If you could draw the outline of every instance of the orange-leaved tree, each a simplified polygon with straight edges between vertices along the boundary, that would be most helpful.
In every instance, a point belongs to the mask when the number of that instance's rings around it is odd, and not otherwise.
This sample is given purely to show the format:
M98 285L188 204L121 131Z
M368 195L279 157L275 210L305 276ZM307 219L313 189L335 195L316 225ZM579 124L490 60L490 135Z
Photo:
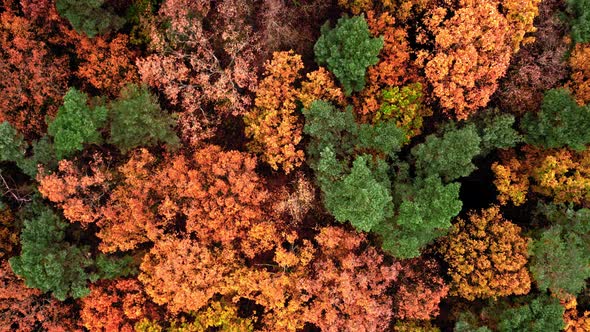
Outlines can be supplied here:
M119 95L120 91L126 84L138 81L137 69L135 65L135 54L128 48L129 38L123 34L118 34L111 41L101 35L91 39L84 35L77 35L76 54L80 63L76 72L76 76L83 80L83 82L107 95L114 97Z
M415 258L417 259L406 260L401 264L399 280L396 283L396 290L394 298L394 313L397 318L405 320L429 320L435 317L439 314L439 304L442 299L447 296L449 289L441 276L442 271L440 265L433 259Z
M569 62L572 72L570 85L573 91L577 101L580 105L584 105L590 103L590 44L586 43L577 43L574 48L570 58L569 57Z
M82 331L82 329L77 323L76 317L77 313L73 305L58 301L49 294L44 294L39 290L26 287L25 282L16 275L13 272L8 261L4 261L0 266L0 330L5 331L18 331L29 332L42 330L52 332L75 331Z
M298 145L302 138L302 125L295 114L297 94L294 84L300 77L299 71L303 69L303 63L300 55L296 55L292 50L288 52L274 52L272 60L265 64L265 76L260 83L256 92L255 107L246 114L244 120L246 124L246 135L253 139L249 146L252 151L262 154L262 159L275 170L281 169L287 173L302 164L304 156L303 150L299 149Z
M9 121L13 126L27 137L38 137L44 134L46 128L45 117L55 115L67 88L69 73L68 59L51 51L48 44L36 35L34 24L26 19L17 16L9 10L0 13L0 122Z
M134 324L143 319L158 319L157 306L150 301L143 290L143 285L135 279L119 279L111 281L100 281L92 285L90 294L81 300L81 306L80 317L85 328L91 331L117 331L130 332L134 331Z
M477 298L494 298L502 296L527 294L531 287L531 280L526 265L528 261L528 239L522 236L520 227L503 218L497 205L478 212L471 212L466 220L459 218L446 239L441 248L445 260L449 266L449 274L452 278L451 289L451 294L460 296L468 300L473 300Z
M542 150L528 145L521 148L520 152L513 150L508 150L501 152L501 161L491 165L496 177L494 183L499 192L498 199L502 205L510 201L516 205L520 205L525 202L528 191L552 198L555 203L565 203L569 202L587 206L590 201L590 151L586 150L579 152L573 151L566 148Z
M483 1L470 1L458 10L448 19L441 20L448 11L443 7L437 8L438 16L431 17L427 27L435 36L434 52L431 58L425 66L425 73L427 78L432 85L434 94L447 114L451 115L460 120L465 119L475 112L478 108L486 106L498 85L498 80L506 73L512 52L512 37L508 20L500 13L494 1L485 0Z
M94 154L93 159L83 167L76 165L82 163L69 160L61 160L58 164L58 171L51 173L41 167L37 176L39 192L46 198L52 202L57 204L63 211L65 217L71 222L79 222L86 226L90 223L94 222L101 217L100 204L100 200L109 190L109 181L112 180L112 175L106 168L104 158L98 154Z

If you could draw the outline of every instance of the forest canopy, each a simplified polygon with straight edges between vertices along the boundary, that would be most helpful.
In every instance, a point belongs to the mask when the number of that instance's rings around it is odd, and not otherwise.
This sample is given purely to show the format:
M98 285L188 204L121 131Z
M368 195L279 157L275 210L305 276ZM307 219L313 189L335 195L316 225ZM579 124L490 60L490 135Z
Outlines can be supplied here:
M394 332L559 332L590 332L590 0L0 0L0 331L89 331L186 332L191 331Z

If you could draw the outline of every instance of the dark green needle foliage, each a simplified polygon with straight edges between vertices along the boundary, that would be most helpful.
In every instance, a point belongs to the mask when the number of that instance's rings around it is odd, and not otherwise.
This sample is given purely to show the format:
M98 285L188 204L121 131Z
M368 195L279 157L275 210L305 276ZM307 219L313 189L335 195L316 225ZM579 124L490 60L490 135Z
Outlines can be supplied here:
M373 38L363 15L350 18L345 16L339 19L335 27L331 29L328 21L321 29L321 35L314 47L316 62L321 65L326 65L329 70L336 76L343 86L345 94L349 95L354 91L361 91L365 85L365 74L367 67L374 65L379 61L378 57L379 53L383 46L383 38Z
M325 147L331 147L333 151L337 146L339 156L348 155L352 154L354 149L354 144L353 139L358 133L358 127L355 122L354 116L351 108L347 108L343 111L338 110L329 102L319 100L313 102L308 109L301 110L306 120L304 128L304 133L312 137L307 149L307 160L311 167L315 168L320 159L320 155Z
M387 165L381 160L377 161L380 165L370 168L368 164L373 162L370 155L363 155L358 157L354 160L352 168L349 173L340 180L332 183L324 181L325 204L327 209L331 212L338 221L343 222L349 221L356 228L363 231L371 231L376 225L393 216L393 207L389 181L381 181L379 180L387 177L385 176L376 176L376 172L386 173L382 171L387 170Z
M413 157L414 155L417 172L423 177L434 175L440 176L447 182L469 175L476 168L471 159L481 153L480 144L481 140L475 126L471 124L459 129L453 129L446 131L442 137L438 137L434 135L429 135L424 143L416 146L412 150Z
M489 110L472 117L473 122L477 127L481 140L481 154L486 155L494 149L506 149L511 148L522 142L523 138L514 128L515 118L512 114L502 114L495 110Z
M143 146L154 146L161 142L168 144L170 146L178 146L179 140L173 129L177 121L167 113L161 110L160 106L155 96L153 96L145 86L139 86L131 84L127 86L122 90L121 95L118 99L110 104L110 136L109 143L115 145L124 153L136 147Z
M112 12L113 11L105 8L105 0L56 0L56 7L60 15L68 19L74 29L79 32L84 33L89 37L91 37L120 29L126 21Z
M72 87L66 94L64 98L64 104L59 109L55 118L48 121L48 134L53 138L55 151L58 158L61 159L71 156L74 152L83 150L85 144L98 144L102 142L100 130L105 124L107 117L107 109L103 106L90 106L88 103L88 96L84 93Z
M37 175L37 165L42 164L47 169L52 169L56 167L56 158L54 148L47 136L42 137L41 139L32 143L32 153L30 157L24 157L30 145L25 141L20 133L6 121L0 124L0 161L8 161L13 162L26 174L33 178Z
M501 314L498 329L501 332L525 331L530 332L557 332L562 330L565 326L563 318L564 308L560 303L558 299L544 295L534 299L528 304L515 308L507 309Z
M573 17L571 20L571 32L573 40L577 43L584 43L590 41L590 0L567 0L568 10Z
M554 225L542 232L538 238L534 240L530 249L531 256L530 269L539 288L544 291L548 289L557 294L567 293L576 295L582 291L586 284L585 280L590 278L590 210L582 209L575 211L571 208L550 205L541 207L547 218Z
M384 225L376 231L383 235L383 248L398 258L412 258L420 255L420 250L435 239L445 234L452 225L451 220L461 212L462 203L459 197L460 183L443 184L439 177L433 176L425 179L415 179L410 188L403 197L395 219L395 227L388 230L388 225Z
M89 275L85 270L92 265L92 261L86 254L84 248L73 246L65 241L65 231L68 225L63 221L48 208L42 208L35 217L25 220L23 230L21 234L21 255L10 260L11 267L15 273L25 279L27 287L37 288L45 292L51 291L56 298L63 301L68 297L80 298L88 294L87 282Z
M5 121L5 122L0 123L0 161L9 161L17 163L17 164L24 159L24 157L28 144L24 140L22 136L9 122Z
M132 264L131 257L116 258L100 255L96 261L91 257L88 246L76 246L66 241L66 230L69 224L60 219L52 210L38 203L33 203L29 214L24 221L24 227L21 234L21 255L10 259L10 264L14 272L25 280L27 287L37 288L45 292L52 292L53 296L62 301L69 297L78 298L86 296L89 292L87 285L88 281L124 276L136 273L136 269Z
M527 113L522 121L522 125L527 143L547 148L558 148L567 146L575 150L581 151L585 149L586 144L590 143L590 109L586 106L579 106L566 89L552 89L545 93L541 109L537 114Z

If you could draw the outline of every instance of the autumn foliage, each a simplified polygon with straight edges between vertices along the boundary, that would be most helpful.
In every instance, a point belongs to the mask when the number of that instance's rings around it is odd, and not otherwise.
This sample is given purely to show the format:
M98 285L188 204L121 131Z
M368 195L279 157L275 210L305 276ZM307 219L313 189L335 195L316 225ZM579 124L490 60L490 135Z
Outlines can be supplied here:
M433 57L427 63L425 69L426 76L433 87L433 94L438 98L441 105L445 111L460 120L465 119L479 108L486 106L498 85L498 80L506 73L512 52L511 43L510 26L505 17L499 13L494 3L486 0L470 2L455 12L451 18L445 20L447 9L440 7L434 10L427 26L435 36L435 40Z
M40 137L46 130L45 115L51 116L55 115L67 88L69 72L68 58L52 53L48 44L35 34L35 29L33 23L24 18L17 16L10 11L4 11L0 15L0 122L8 121L16 128L28 137Z
M0 0L0 331L267 332L444 332L590 332L590 127L590 0L131 0Z
M530 276L525 266L528 260L527 239L520 235L521 231L519 227L504 219L500 213L498 207L492 207L477 213L471 213L468 220L459 219L453 227L448 239L442 250L446 261L449 265L450 269L449 273L452 278L451 293L472 300L476 298L484 298L505 296L513 294L527 294L531 286Z
M265 77L260 83L256 92L255 107L245 115L246 134L253 139L249 149L255 152L262 153L264 161L268 163L272 169L276 170L280 168L288 173L301 164L305 154L297 147L302 137L302 127L295 114L297 93L294 84L300 77L299 71L303 69L303 63L300 56L290 52L278 52L273 54L273 59L265 64ZM311 83L304 87L305 94L313 94ZM318 75L311 76L311 79L321 79L319 71ZM314 98L321 96L312 96L306 98Z
M492 168L496 175L495 184L499 192L498 198L502 204L510 201L517 205L524 203L528 192L533 192L540 195L552 197L555 203L571 202L586 205L588 198L588 183L589 179L588 170L589 155L587 151L577 152L566 149L558 149L542 150L528 146L524 146L520 155L512 149L502 153L502 162L493 164Z

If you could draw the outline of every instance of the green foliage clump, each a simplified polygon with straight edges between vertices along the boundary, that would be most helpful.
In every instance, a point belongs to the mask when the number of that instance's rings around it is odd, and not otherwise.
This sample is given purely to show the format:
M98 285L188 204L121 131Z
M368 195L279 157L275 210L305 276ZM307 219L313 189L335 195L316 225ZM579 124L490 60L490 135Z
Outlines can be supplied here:
M575 17L571 21L571 32L573 40L577 43L585 43L590 41L590 0L567 0L568 10Z
M558 299L544 295L534 299L528 304L515 308L507 309L501 314L498 329L501 332L525 331L534 332L557 332L562 330L565 326L563 318L564 308L560 303Z
M331 29L327 21L321 29L321 35L314 47L316 62L321 65L325 64L330 71L336 76L343 86L345 94L349 95L354 91L361 91L365 85L365 75L367 67L374 65L379 61L378 56L380 51L383 47L383 38L372 38L365 19L363 15L350 18L348 17L343 17L339 19L335 28Z
M497 148L504 149L512 148L523 140L522 136L513 128L515 121L515 117L511 114L499 114L495 111L486 111L488 112L483 112L478 116L473 117L474 123L477 127L481 140L481 153L485 155Z
M395 160L395 154L406 140L405 133L390 122L381 123L376 125L356 124L349 109L342 113L329 103L322 101L314 101L309 108L303 110L306 120L304 132L313 138L308 147L308 161L315 172L317 181L323 193L325 206L339 222L349 222L358 229L364 231L374 231L383 238L383 247L398 257L415 257L420 254L419 250L435 238L444 234L450 226L451 219L459 213L462 204L458 198L459 192L459 184L443 184L438 176L428 177L410 180L409 176L403 177L407 183L397 183L393 186L390 177L390 165L385 161L389 158Z
M34 203L32 209L32 215L25 219L21 237L21 256L10 258L10 264L14 272L25 280L27 287L37 288L45 292L51 291L56 298L62 301L69 297L78 298L88 295L90 291L87 286L87 282L105 278L114 278L136 273L136 268L132 267L130 258L113 258L101 255L96 261L90 257L89 247L73 245L66 241L66 231L68 224L62 220L50 209L38 203Z
M23 137L9 122L5 121L5 122L0 123L0 161L9 161L17 163L17 164L24 159L24 157L27 147L27 143L25 142Z
M417 170L422 177L426 177L432 175L438 175L448 182L468 175L476 168L471 159L481 153L480 144L481 140L474 125L468 125L460 129L450 130L446 131L442 138L434 135L429 135L424 143L416 146L412 150Z
M99 130L103 127L107 119L107 109L103 106L99 106L91 107L88 103L88 96L84 93L72 87L66 94L64 98L64 104L59 109L55 118L48 123L48 134L53 137L55 150L56 154L59 159L65 158L77 151L82 151L84 144L93 143L97 144L103 141Z
M123 27L125 20L112 12L112 10L106 9L104 7L105 0L56 0L56 7L59 14L67 19L75 30L83 33L92 38L97 35L104 34L111 31L115 31Z
M387 169L387 165L381 160L378 161L381 165L372 168L367 164L372 162L371 156L365 155L357 157L354 161L350 173L343 177L340 181L324 183L325 201L326 208L330 211L338 221L343 222L349 221L356 228L363 231L369 231L375 228L376 225L393 216L393 211L392 198L390 192L390 184L386 181L379 180L387 177L385 176L376 176L376 167L382 171Z
M316 173L317 180L324 193L324 201L328 210L341 222L350 222L360 230L369 231L375 225L393 215L393 207L391 203L390 186L387 175L388 165L382 160L373 158L368 152L387 155L399 150L404 138L403 132L393 124L383 124L378 126L360 125L356 123L350 109L343 112L336 109L332 104L322 101L314 101L309 108L302 110L307 120L304 132L313 138L308 147L308 161Z
M172 127L177 123L171 116L162 111L155 96L153 96L145 86L139 86L131 84L127 86L122 90L121 95L118 99L110 104L110 136L109 143L115 145L124 153L138 146L155 146L160 142L164 142L171 146L178 146L179 140Z
M582 209L575 211L571 208L557 207L553 205L542 206L542 211L546 216L548 220L554 223L550 228L542 232L538 238L534 240L530 248L531 258L530 269L540 290L544 291L548 289L553 293L558 294L566 293L577 295L586 285L585 279L590 278L590 209Z
M395 227L385 224L377 232L383 236L383 248L398 258L410 258L419 256L422 248L435 239L446 234L447 230L452 226L451 221L461 211L462 203L459 197L460 183L443 184L438 176L432 176L425 179L416 179L402 197L395 220Z
M48 169L54 169L57 165L55 153L53 145L45 135L39 140L32 143L32 153L30 157L25 156L30 145L24 139L20 133L6 121L0 124L0 161L6 161L13 162L26 174L34 178L37 173L37 164L43 164Z
M590 143L590 111L588 107L584 106L579 106L570 94L568 90L564 89L552 89L545 93L540 112L535 115L527 113L522 121L522 125L527 143L548 148L557 148L568 146L573 149L580 151L585 149L586 144Z
M86 271L92 264L92 260L86 256L84 250L65 242L65 231L68 225L63 221L48 208L43 208L35 218L25 220L21 236L22 251L20 256L10 259L10 265L15 273L25 279L27 287L37 288L45 292L52 291L56 298L63 301L68 297L80 298L89 294L89 290L86 285L89 275Z

